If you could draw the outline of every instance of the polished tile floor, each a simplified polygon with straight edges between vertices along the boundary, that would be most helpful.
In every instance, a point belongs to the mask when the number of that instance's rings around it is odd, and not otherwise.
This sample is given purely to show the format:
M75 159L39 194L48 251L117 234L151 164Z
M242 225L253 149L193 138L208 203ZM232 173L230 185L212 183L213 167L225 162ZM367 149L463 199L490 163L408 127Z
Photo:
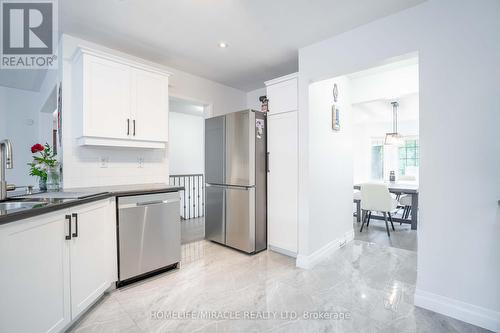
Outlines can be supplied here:
M205 239L205 228L204 217L197 217L199 218L194 218L186 220L181 220L181 244L185 244Z
M355 232L355 239L378 244L380 245L394 247L411 251L417 251L417 230L411 230L411 226L407 224L394 223L395 231L391 230L391 237L388 237L386 231L385 222L381 220L371 220L369 227L364 226L363 232L360 232L361 223L357 222L354 217L353 227Z
M70 330L76 332L483 332L479 328L413 306L416 277L416 252L355 240L331 255L311 270L297 269L293 259L268 251L251 256L203 240L183 245L183 261L180 269L109 293ZM331 319L307 319L307 315L329 315ZM252 321L249 316L258 316Z

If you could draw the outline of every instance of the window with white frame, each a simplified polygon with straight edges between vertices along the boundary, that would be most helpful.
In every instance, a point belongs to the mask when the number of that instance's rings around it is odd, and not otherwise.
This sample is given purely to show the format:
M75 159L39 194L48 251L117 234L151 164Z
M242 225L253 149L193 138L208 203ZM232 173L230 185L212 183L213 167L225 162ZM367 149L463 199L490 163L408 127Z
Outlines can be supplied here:
M384 177L384 145L382 140L373 139L371 147L371 178L375 180L382 180Z
M392 149L386 149L383 139L376 138L372 138L371 149L371 178L374 180L383 180L384 178L385 170L398 170L398 176L416 176L418 172L420 154L419 153L419 143L418 138L411 137L405 138L404 143L401 147L395 147ZM398 163L395 166L394 163Z
M419 166L419 144L418 139L414 138L406 139L404 145L399 147L398 151L399 155L399 175L402 176L409 175L414 176Z

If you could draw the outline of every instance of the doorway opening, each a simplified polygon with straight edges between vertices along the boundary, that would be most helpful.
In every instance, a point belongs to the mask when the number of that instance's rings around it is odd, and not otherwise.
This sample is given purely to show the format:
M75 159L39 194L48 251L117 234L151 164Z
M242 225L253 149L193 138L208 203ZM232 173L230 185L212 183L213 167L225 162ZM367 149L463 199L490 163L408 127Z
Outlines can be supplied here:
M386 61L379 66L314 82L309 85L309 115L310 139L315 143L309 151L310 192L311 202L310 214L312 220L322 220L326 214L337 221L323 225L324 233L339 233L339 238L349 240L354 239L417 252L418 206L420 154L419 125L419 70L418 55L413 53Z
M354 197L354 221L355 239L391 246L413 251L417 251L418 207L418 191L420 158L419 143L419 92L418 57L408 58L348 75L350 87L350 98L352 117L352 137ZM380 183L387 187L392 198L393 208L390 212L362 211L363 205L361 201L363 184L371 184ZM366 190L364 196L369 203L380 198L372 198L373 194ZM386 227L385 218L389 220Z
M171 185L183 186L184 190L180 192L181 240L182 244L187 244L205 239L204 209L205 204L204 189L205 185L204 168L204 137L205 117L209 108L208 104L171 96L169 100L169 142L168 146L169 154L169 179Z

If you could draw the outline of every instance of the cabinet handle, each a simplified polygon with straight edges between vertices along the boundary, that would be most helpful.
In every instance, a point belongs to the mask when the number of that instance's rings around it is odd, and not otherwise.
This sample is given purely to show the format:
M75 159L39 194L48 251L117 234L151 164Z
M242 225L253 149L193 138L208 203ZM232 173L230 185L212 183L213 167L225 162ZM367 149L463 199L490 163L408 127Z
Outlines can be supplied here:
M130 135L130 120L131 119L127 118L127 136Z
M268 174L270 171L270 166L269 168L270 160L270 154L271 153L267 152L266 157L266 167Z
M68 230L68 235L65 236L66 241L67 240L71 240L71 215L66 215L65 218L68 222L69 232Z
M136 121L134 118L133 123L133 136L137 135L136 134Z
M73 213L72 216L75 220L75 232L71 235L74 237L78 237L78 215L77 213Z

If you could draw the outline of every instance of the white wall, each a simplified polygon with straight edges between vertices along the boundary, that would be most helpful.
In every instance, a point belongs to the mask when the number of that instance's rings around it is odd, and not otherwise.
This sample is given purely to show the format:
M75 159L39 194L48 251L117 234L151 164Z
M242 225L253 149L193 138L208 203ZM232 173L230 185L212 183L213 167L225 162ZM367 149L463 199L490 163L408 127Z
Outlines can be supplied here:
M0 87L0 140L7 139L11 140L13 148L14 169L6 169L6 179L8 183L20 186L25 185L35 185L39 182L36 178L29 176L29 168L26 164L32 161L31 146L39 141L38 112L41 106L39 102L39 93L32 91L3 87Z
M175 112L194 115L196 116L203 117L205 116L205 110L207 106L200 104L196 104L190 101L177 98L173 97L169 97L169 112Z
M170 112L169 117L169 139L168 148L169 152L170 174L204 174L204 118L200 116L175 112Z
M63 59L60 68L62 76L63 88L63 180L65 188L108 185L168 182L169 171L168 150L121 149L111 148L83 147L76 145L75 138L73 134L73 122L78 121L72 118L71 105L71 69L72 65L70 59L78 45L87 46L146 63L151 63L117 51L108 49L100 45L67 35L63 35L60 44ZM194 75L163 66L155 65L164 68L172 73L169 83L169 95L196 101L208 105L208 115L214 115L223 114L237 110L245 109L246 103L246 93ZM109 159L108 168L100 168L100 157L105 157ZM139 168L138 158L144 159L143 168Z
M53 146L53 128L55 128L54 123L54 117L53 113L47 113L39 112L38 115L38 141L43 144L48 143Z
M60 73L59 70L47 70L44 79L41 84L39 92L40 104L40 111L46 113L54 111L57 107L57 90L59 82L58 81Z
M299 249L298 262L299 266L307 267L309 262L314 260L309 257L316 250L327 247L338 246L337 242L352 236L353 231L352 218L352 192L353 188L352 137L350 90L350 82L345 76L317 82L309 86L309 102L308 109L311 110L309 120L309 132L311 143L308 148L309 158L308 162L309 171L308 175L309 191L307 196L309 213L309 231L314 231L315 238L304 238L303 224L299 226ZM339 90L337 106L340 110L341 131L332 131L332 120L331 107L334 102L331 93L336 82ZM351 196L346 196L345 192L350 192ZM351 215L351 219L345 217ZM299 199L299 209L301 204Z
M53 144L53 129L57 127L57 123L54 125L54 111L56 111L58 104L59 70L47 70L38 94L39 100L37 107L38 109L38 117L39 139L40 143L46 143ZM58 142L58 154L57 158L62 161L62 152Z
M415 304L500 332L500 260L500 241L500 208L497 202L500 198L500 141L497 127L500 122L500 95L497 90L500 85L500 38L500 2L496 0L471 1L429 0L423 4L304 48L299 51L299 150L300 155L299 186L299 253L310 254L323 246L330 240L340 236L338 232L326 233L330 228L327 220L315 217L312 208L312 194L331 174L327 169L312 178L311 166L317 162L311 148L323 144L317 133L316 110L309 108L309 82L354 72L384 63L388 59L415 52L419 54L420 94L420 139L421 149L420 184L420 214L418 235L418 273ZM352 220L351 214L344 209L323 216L336 221ZM341 189L329 189L337 196L343 195L350 198L353 191L341 183Z
M261 110L261 102L259 101L259 97L267 95L266 88L264 87L265 88L261 88L248 92L246 96L246 100L247 100L246 104L246 108L256 110Z
M352 89L352 103L358 103L382 99L388 100L415 93L419 91L418 70L418 63L413 63L416 59L413 58L406 61L399 62L399 67L383 70L383 68L389 65L378 67L379 72L371 73L369 69L366 74L359 76L360 74L350 76ZM408 65L405 65L406 62L412 62ZM392 66L398 66L397 62Z
M47 70L44 77L39 91L17 89L8 87L0 86L0 140L7 138L11 140L13 145L14 168L6 170L6 178L8 183L15 184L19 186L28 185L38 185L38 179L29 175L29 168L26 164L32 161L31 146L36 143L47 143L52 144L52 123L49 124L46 120L45 115L40 112L49 95L52 88L56 83L57 75L57 70ZM27 75L25 80L31 80L31 76Z

